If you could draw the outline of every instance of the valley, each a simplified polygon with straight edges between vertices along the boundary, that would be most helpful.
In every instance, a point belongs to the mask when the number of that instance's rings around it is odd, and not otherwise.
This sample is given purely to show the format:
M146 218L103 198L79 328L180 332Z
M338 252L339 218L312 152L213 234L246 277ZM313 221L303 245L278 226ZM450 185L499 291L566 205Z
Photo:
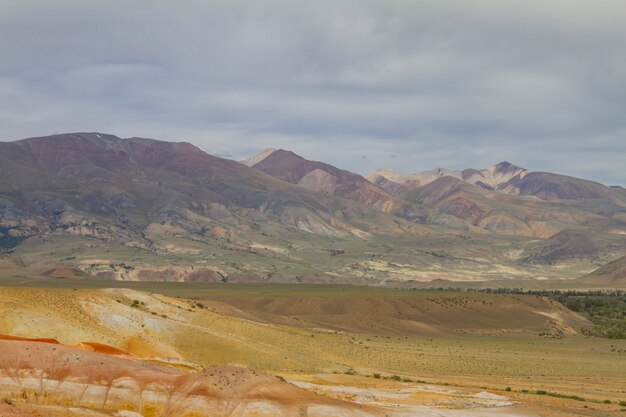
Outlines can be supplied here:
M281 149L268 149L242 163L207 154L191 144L90 133L72 133L0 143L0 357L0 415L30 417L99 416L133 417L270 416L509 417L620 416L626 406L626 351L620 290L626 287L623 260L626 243L626 198L619 189L556 174L532 172L509 163L460 171L441 169L403 175L382 169L367 178Z
M626 417L626 5L626 1L378 0L356 1L73 1L19 0L0 3L0 417Z

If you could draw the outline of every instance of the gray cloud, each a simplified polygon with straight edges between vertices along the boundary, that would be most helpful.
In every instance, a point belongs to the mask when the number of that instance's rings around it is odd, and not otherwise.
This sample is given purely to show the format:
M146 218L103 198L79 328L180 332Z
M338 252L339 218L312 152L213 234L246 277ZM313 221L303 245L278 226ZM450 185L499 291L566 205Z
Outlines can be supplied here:
M209 152L239 158L268 146L289 148L307 157L364 173L383 165L407 172L442 166L457 168L486 166L505 159L535 170L546 170L626 185L626 53L626 2L619 0L560 0L546 1L481 0L469 2L446 0L277 1L131 1L25 0L17 2L2 2L0 17L0 123L3 140L68 131L102 131L120 135L191 141Z

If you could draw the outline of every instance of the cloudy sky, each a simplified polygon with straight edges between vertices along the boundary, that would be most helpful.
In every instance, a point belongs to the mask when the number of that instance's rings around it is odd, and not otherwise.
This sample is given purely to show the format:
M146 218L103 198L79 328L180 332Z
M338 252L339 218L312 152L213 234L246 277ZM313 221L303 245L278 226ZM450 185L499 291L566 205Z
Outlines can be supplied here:
M192 142L212 154L238 159L269 146L290 149L310 159L316 159L365 174L378 167L390 167L404 173L441 166L450 168L483 167L505 159L534 170L545 170L594 179L604 183L626 185L626 0L504 0L446 1L345 0L285 1L192 0L180 1L0 0L0 140L8 140L71 131L100 131L124 137L139 136Z

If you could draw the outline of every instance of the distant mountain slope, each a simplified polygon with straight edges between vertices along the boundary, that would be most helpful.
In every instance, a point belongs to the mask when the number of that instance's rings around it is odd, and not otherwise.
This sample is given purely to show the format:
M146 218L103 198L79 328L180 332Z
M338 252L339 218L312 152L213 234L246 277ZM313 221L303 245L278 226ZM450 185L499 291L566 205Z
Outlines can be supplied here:
M526 249L520 261L526 263L547 264L549 265L564 261L575 261L581 259L594 259L598 260L610 258L626 251L626 236L620 235L600 234L589 231L577 230L564 230L551 237L536 244L532 245Z
M610 188L595 182L551 173L533 172L505 161L484 169L468 169L461 171L439 169L413 174L398 174L388 169L380 169L367 177L391 194L411 202L431 207L441 214L454 216L469 226L500 234L548 237L562 230L574 228L580 228L618 234L626 231L626 195L618 188Z
M514 177L502 185L500 191L513 194L535 196L543 200L572 200L595 199L608 199L619 198L617 191L596 182L556 174L541 172L533 172L521 177Z
M469 184L458 178L444 176L428 184L404 193L400 197L412 202L432 207L440 213L456 217L471 227L499 234L544 237L549 237L562 230L575 227L585 227L591 230L613 233L617 230L626 230L626 222L610 215L600 215L582 206L545 202L537 199L500 193Z
M331 165L322 162L306 160L292 152L281 149L273 152L259 162L253 167L274 177L311 190L345 198L375 207L388 212L394 212L402 205L401 201L396 201L388 192L370 182L360 175L344 170L339 169Z
M389 169L380 169L367 176L369 180L395 195L424 186L444 176L453 177L483 189L507 194L527 196L534 196L547 201L605 199L626 206L624 189L620 187L608 187L596 182L547 172L533 172L505 161L484 169L466 169L462 171L457 171L440 168L413 174L398 174Z
M442 168L437 168L431 170L410 174L399 174L390 169L379 169L368 175L367 179L383 188L394 195L398 195L409 190L423 186L432 182L439 178L446 176L456 178L461 178L461 172Z
M15 229L14 234L31 235L29 228L68 230L80 234L88 231L101 236L114 233L125 235L138 233L151 223L174 219L189 231L197 231L218 221L234 224L249 223L254 217L310 232L328 234L353 234L366 235L376 229L382 232L386 223L398 227L394 219L377 219L376 226L364 224L375 218L385 215L352 203L321 195L289 184L233 161L214 157L187 143L172 143L140 138L123 139L98 133L76 133L29 139L14 142L0 143L0 226Z
M392 193L399 194L420 187L424 186L444 176L452 177L487 190L499 190L505 184L515 179L522 179L529 171L505 161L490 167L483 169L466 169L462 171L452 170L441 168L416 173L404 174L398 174L390 169L379 169L370 174L367 178L374 183L379 185Z
M138 138L124 139L97 133L77 133L30 139L14 142L0 143L0 166L3 174L0 180L1 202L6 206L2 213L5 217L22 210L41 216L59 220L62 216L78 211L109 217L124 214L146 223L153 219L166 218L170 215L192 218L189 209L197 215L211 217L211 205L223 205L222 215L235 218L240 210L256 210L259 216L265 216L295 227L314 222L317 226L310 224L304 229L322 232L344 232L351 228L342 217L340 207L362 211L363 207L319 195L283 182L233 161L212 156L187 143L174 143ZM372 200L390 198L371 185ZM341 173L340 178L352 178L347 174Z
M601 287L609 286L610 287L619 287L621 288L626 287L626 256L623 256L601 267L589 274L580 278L580 281L591 286L595 285Z
M252 167L266 158L273 153L277 151L277 149L273 148L267 148L250 157L243 161L241 162L245 165Z
M468 172L433 170L420 177L428 183L403 192L386 190L355 174L321 162L309 161L285 150L268 151L254 167L212 156L188 143L173 143L141 138L124 139L100 133L72 133L0 143L0 251L11 255L0 259L0 276L20 276L175 281L238 282L242 281L380 283L414 280L452 279L470 280L534 276L533 268L556 266L544 275L562 274L563 263L577 275L599 262L615 259L626 236L626 200L621 190L554 174L531 173L510 164L499 164L491 169ZM558 233L567 229L575 230L580 237Z

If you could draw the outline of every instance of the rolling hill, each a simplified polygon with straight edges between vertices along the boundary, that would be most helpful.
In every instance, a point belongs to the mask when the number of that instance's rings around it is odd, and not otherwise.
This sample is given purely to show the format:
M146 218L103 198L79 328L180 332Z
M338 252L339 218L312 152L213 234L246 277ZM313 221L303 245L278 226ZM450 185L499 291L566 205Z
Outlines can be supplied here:
M622 235L599 234L588 231L566 229L540 242L530 245L525 251L520 260L522 263L554 264L560 261L574 261L582 259L593 259L599 261L615 258L626 251L626 238Z
M580 278L579 281L587 286L603 288L609 287L610 288L626 288L626 256L623 256L615 260Z

